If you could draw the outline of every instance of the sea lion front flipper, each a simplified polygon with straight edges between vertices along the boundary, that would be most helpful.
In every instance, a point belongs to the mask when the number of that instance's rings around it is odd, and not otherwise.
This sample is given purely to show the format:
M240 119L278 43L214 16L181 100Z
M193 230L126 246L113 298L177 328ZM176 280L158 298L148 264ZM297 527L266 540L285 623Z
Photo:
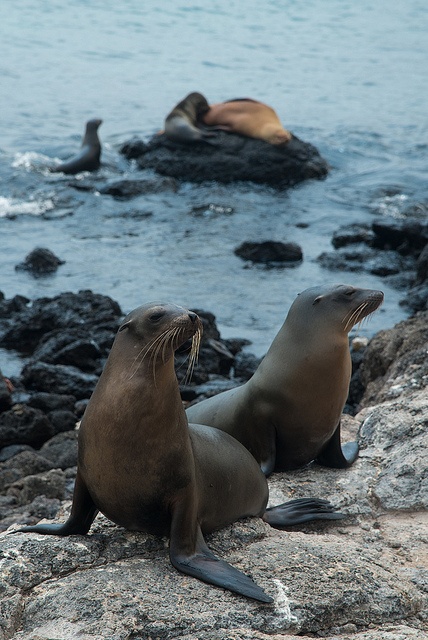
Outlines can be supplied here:
M177 570L200 580L265 603L273 602L272 598L265 593L253 580L213 554L206 545L199 524L196 524L196 530L189 540L188 531L182 528L188 528L188 520L180 517L181 508L175 508L172 518L170 540L170 561Z
M333 468L346 468L352 465L358 456L359 447L357 442L349 442L343 445L341 444L340 427L340 421L331 439L329 440L320 454L315 460L320 465Z
M334 520L343 519L345 515L336 511L334 506L328 500L313 498L303 498L290 501L277 506L266 509L262 519L275 528L285 528L291 525L295 525L316 520Z
M79 471L77 471L73 497L72 509L69 518L65 523L51 524L40 524L22 527L11 532L11 533L20 532L32 532L50 535L66 536L76 534L84 535L88 532L98 510L95 505L83 480L80 475Z

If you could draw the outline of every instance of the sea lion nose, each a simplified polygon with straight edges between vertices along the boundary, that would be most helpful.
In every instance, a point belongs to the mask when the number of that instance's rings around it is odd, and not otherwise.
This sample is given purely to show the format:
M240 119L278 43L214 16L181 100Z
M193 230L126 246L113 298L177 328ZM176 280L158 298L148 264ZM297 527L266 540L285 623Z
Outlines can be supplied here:
M192 322L193 323L195 323L198 317L196 313L189 311L188 314L188 316Z

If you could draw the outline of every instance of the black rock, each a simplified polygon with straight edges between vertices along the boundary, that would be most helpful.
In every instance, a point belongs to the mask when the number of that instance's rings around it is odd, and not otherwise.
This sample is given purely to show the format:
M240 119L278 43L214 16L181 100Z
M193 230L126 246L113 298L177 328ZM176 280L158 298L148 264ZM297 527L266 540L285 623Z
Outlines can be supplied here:
M76 398L72 395L68 395L44 392L37 392L30 397L27 403L30 406L41 410L46 413L59 410L73 411L75 406Z
M375 235L373 242L374 248L389 249L393 249L403 255L413 255L417 257L421 252L428 242L428 222L417 220L378 220L373 223L372 228Z
M253 262L262 263L271 263L298 262L302 260L303 254L301 247L297 244L292 242L286 243L276 241L250 242L243 242L243 243L233 251L235 254L245 260L249 260Z
M347 225L340 228L333 234L332 243L336 249L353 244L360 243L364 243L370 246L374 237L374 233L369 225L361 224L350 224L352 225Z
M69 292L63 293L53 298L39 298L29 305L27 299L25 306L20 299L13 306L10 301L0 301L0 347L8 349L14 349L22 353L32 353L42 338L47 334L57 329L70 329L78 327L87 331L87 336L91 328L102 329L107 329L115 334L120 320L123 315L117 302L108 297L85 290L76 294ZM15 305L17 310L12 310Z
M30 272L35 276L39 276L53 273L57 270L58 266L64 264L65 262L54 255L49 249L43 248L36 248L26 256L24 262L15 266L15 270L25 270Z
M14 405L11 409L0 414L0 447L3 447L14 444L28 444L36 448L40 447L44 442L54 435L53 427L49 420L40 410L22 405Z
M159 193L167 191L177 192L178 188L178 184L176 180L172 178L165 178L149 179L132 180L128 179L116 180L100 187L99 192L104 195L110 195L116 198L124 199L128 199L146 194Z
M60 365L52 365L42 362L29 362L24 368L21 375L23 382L27 388L31 390L48 392L52 390L59 394L74 395L78 400L90 397L98 379L98 376L81 372L80 370L72 366Z
M314 146L294 137L285 145L272 145L263 141L218 131L212 144L203 143L183 144L170 141L164 134L156 135L146 144L133 140L122 146L121 151L128 159L136 159L141 169L153 169L159 174L198 183L213 180L224 183L239 181L249 181L271 185L278 188L289 187L307 179L324 178L328 172L328 165Z

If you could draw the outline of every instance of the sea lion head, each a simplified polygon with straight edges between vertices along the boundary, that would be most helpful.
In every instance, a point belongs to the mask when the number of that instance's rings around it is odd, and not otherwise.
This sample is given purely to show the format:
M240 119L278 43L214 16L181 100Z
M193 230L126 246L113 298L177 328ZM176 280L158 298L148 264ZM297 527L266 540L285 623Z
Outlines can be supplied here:
M382 304L384 297L383 292L378 290L364 289L348 285L342 284L338 285L329 285L309 288L299 294L290 309L289 316L291 322L297 322L301 324L309 324L312 328L326 326L330 329L334 328L338 331L347 334L355 324L360 322L372 313Z
M132 341L136 353L135 361L138 368L147 357L153 366L167 363L173 356L174 352L188 340L192 338L192 345L189 362L188 375L192 371L197 358L202 334L202 323L197 314L182 307L173 304L153 302L140 306L128 314L119 328L118 335L122 334L126 338L127 342Z

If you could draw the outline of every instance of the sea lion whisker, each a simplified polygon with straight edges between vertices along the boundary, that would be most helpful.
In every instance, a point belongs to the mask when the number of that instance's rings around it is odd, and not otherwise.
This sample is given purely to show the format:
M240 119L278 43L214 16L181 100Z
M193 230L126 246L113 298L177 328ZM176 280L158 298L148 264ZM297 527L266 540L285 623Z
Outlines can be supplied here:
M130 380L134 376L140 367L144 360L146 356L150 353L150 357L152 360L154 356L153 349L156 349L156 355L157 357L159 343L161 343L165 336L171 330L167 329L163 332L153 340L140 351L135 358L133 362L138 364L137 365L130 377ZM140 361L137 363L139 357L143 354L143 356Z
M196 332L192 338L192 343L191 350L189 358L188 367L183 382L184 384L188 384L192 377L195 366L197 365L202 333L199 327Z
M363 302L354 310L347 316L345 316L344 321L347 320L345 326L345 332L355 324L356 320L360 315L364 309L367 305L367 302Z
M134 361L134 365L137 364L129 379L130 379L136 374L145 358L150 351L159 340L161 340L165 332L158 336L151 342L140 350L140 352L135 356ZM143 353L143 356L139 362L137 361Z

